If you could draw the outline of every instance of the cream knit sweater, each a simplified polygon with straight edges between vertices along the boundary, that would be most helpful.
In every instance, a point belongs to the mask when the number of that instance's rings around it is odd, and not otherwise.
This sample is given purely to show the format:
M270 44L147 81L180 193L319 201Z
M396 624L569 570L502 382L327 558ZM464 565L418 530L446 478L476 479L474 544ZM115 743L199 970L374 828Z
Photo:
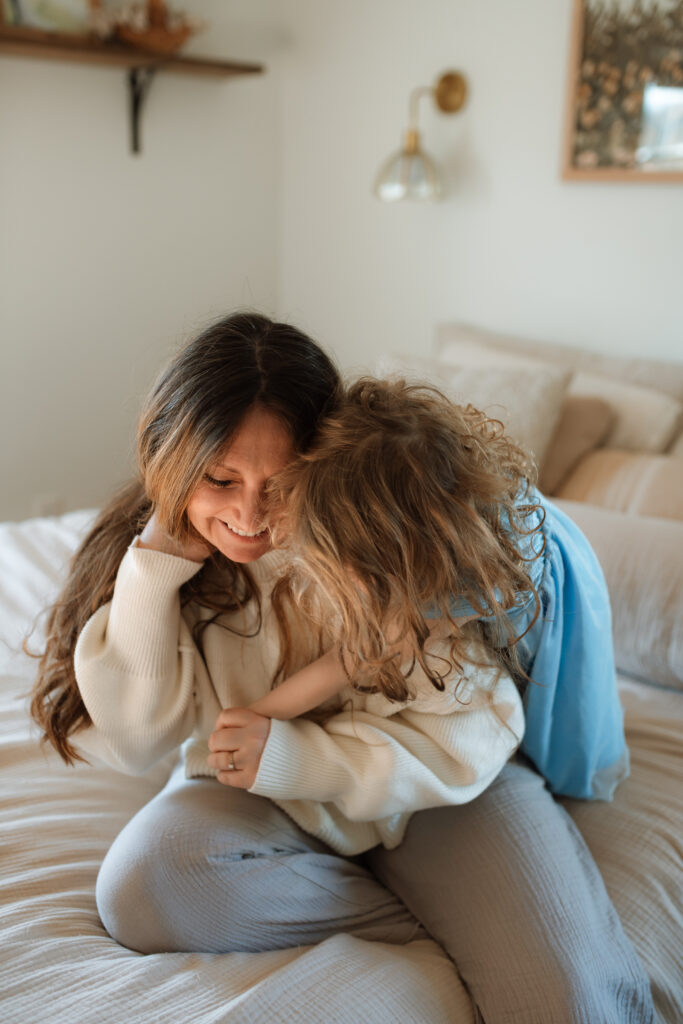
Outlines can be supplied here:
M388 849L400 844L411 813L424 808L469 802L489 785L518 746L524 730L522 704L511 678L498 669L467 666L464 675L447 678L445 692L439 693L418 668L408 680L417 697L406 704L390 703L384 696L360 694L349 687L341 696L348 704L322 727L305 719L272 722L252 792L271 798L304 829L344 855L354 855L382 842ZM204 632L202 660L190 632L198 617L210 614L193 604L180 609L179 588L199 570L199 564L138 546L134 540L119 568L112 601L98 610L87 623L76 644L75 669L79 687L93 725L75 736L77 747L120 770L140 774L183 742L187 777L215 775L207 763L207 741L221 707L246 705L268 692L278 657L278 630L268 596L284 561L280 552L269 553L250 566L263 595L263 622L257 636L243 637L224 627L240 630L256 624L241 613L223 617ZM313 649L299 667L316 657ZM439 654L436 641L429 653Z

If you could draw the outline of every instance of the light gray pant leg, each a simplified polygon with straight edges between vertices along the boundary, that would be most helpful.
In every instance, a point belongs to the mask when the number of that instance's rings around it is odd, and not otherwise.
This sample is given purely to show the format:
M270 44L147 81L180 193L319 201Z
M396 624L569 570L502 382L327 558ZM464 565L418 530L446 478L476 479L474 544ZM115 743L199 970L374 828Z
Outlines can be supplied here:
M469 805L423 811L413 816L402 845L392 852L378 846L363 858L380 880L400 897L454 961L487 1024L647 1024L654 1020L649 981L624 931L590 852L569 815L552 797L539 775L521 761L508 764L493 785Z
M105 928L120 944L142 952L200 951L205 952L261 951L316 943L340 931L365 939L401 944L426 935L406 907L359 863L336 855L330 848L304 832L272 802L242 790L225 787L213 779L186 780L176 772L166 787L129 822L114 842L103 863L97 881L97 906Z

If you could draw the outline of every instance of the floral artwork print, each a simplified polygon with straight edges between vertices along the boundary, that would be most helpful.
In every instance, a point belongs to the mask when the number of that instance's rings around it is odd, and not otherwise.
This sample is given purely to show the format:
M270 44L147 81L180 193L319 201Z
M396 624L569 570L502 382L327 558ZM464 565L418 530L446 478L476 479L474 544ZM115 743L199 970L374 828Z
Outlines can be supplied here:
M606 169L645 171L683 171L683 0L583 0L583 21L572 116L570 161L574 169L588 171Z

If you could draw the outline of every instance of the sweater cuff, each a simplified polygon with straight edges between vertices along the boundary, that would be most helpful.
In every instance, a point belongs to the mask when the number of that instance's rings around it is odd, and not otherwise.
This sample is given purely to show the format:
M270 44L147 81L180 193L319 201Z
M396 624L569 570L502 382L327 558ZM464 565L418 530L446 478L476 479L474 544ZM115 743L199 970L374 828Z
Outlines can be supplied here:
M114 605L124 603L116 600L117 596L125 592L125 603L127 607L132 609L136 603L146 608L150 599L155 602L176 595L181 586L194 576L201 569L203 564L151 549L139 547L134 541L128 549L119 567L114 594Z
M277 800L307 799L322 802L334 800L341 792L339 766L326 760L319 744L314 741L323 730L314 723L304 719L293 721L272 719L268 738L262 754L256 778L250 792Z
M142 545L140 536L136 536L132 540L126 553L134 552L136 558L146 558L150 555L149 564L156 565L156 572L164 572L178 578L183 577L181 585L188 580L200 570L205 563L195 561L147 547ZM160 567L166 566L165 571Z
M119 567L107 625L107 633L119 652L125 652L125 660L130 665L135 665L138 672L154 676L166 671L169 657L177 642L180 588L201 569L201 564L153 550L130 545Z

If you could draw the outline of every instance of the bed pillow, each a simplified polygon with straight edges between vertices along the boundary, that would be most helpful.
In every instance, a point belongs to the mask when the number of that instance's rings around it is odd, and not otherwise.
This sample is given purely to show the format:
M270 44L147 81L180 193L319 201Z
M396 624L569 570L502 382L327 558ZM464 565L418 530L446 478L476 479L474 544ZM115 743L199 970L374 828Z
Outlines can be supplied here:
M613 423L615 415L609 404L602 399L578 396L567 396L563 404L558 424L545 456L540 475L539 486L544 493L552 495L568 476L571 471L586 455L600 446L605 439Z
M632 515L683 520L683 461L667 455L646 455L615 450L601 449L584 457L556 492L557 497L582 502ZM683 590L683 576L680 584Z
M683 522L630 515L599 508L580 502L562 500L557 503L577 524L587 536L601 563L609 588L612 607L615 655L617 669L646 681L683 690Z
M581 371L575 373L567 367L563 369L573 373L568 389L569 396L599 398L608 403L614 412L614 420L610 431L604 441L606 447L649 452L663 452L675 436L682 419L683 403L669 394L654 389L600 374ZM444 342L439 349L439 361L461 366L497 367L508 366L512 369L526 369L532 372L558 368L556 364L525 352L510 351L502 346L488 343L484 332L468 334L464 329L462 336Z
M545 368L532 372L526 369L501 369L477 367L457 367L435 360L408 355L388 354L381 357L374 369L378 376L403 376L412 381L425 381L437 387L455 402L465 405L469 403L504 423L507 431L517 442L532 453L539 466L542 462L558 421L570 376L568 372L554 368Z
M573 346L509 335L462 323L447 323L436 326L435 358L449 360L448 352L452 344L465 341L510 354L524 354L555 366L559 365L577 372L581 371L627 382L655 390L683 401L683 361L656 360L619 356L587 350Z
M568 395L562 407L558 423L543 457L537 457L540 470L539 484L544 493L552 494L578 461L604 441L616 418L611 406L602 399L579 395L573 396ZM546 373L552 369L561 372L572 372L531 355L488 345L477 336L464 336L445 342L439 353L439 359L453 366L485 368L498 370L502 367L531 374Z
M570 395L601 398L610 404L615 413L615 421L605 441L605 447L634 451L657 453L664 451L676 434L683 411L683 404L672 397L652 389L593 374L579 372L574 375L568 389Z
M546 372L550 370L567 372L568 368L558 366L535 356L489 345L484 341L464 336L463 338L451 341L443 345L438 354L438 361L454 366L499 368L504 365L513 369Z

